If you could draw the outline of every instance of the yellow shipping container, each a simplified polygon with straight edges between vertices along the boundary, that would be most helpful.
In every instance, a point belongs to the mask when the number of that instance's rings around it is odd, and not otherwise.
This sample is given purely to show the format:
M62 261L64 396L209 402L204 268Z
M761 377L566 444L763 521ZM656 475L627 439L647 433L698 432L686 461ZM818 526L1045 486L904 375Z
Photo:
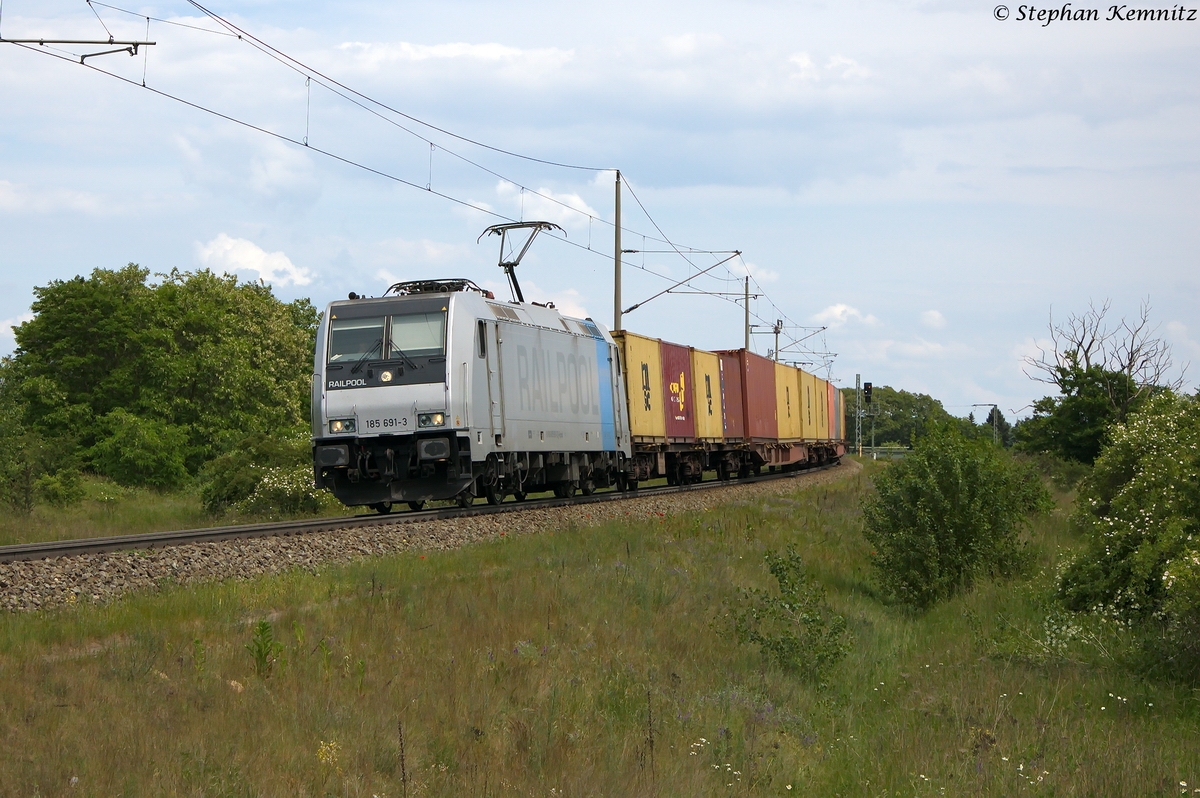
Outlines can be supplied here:
M694 398L695 433L698 440L723 441L724 433L720 375L720 360L716 354L692 348L691 354L692 378L691 382Z
M666 429L663 405L663 387L661 357L658 340L623 331L612 334L621 352L622 363L624 363L631 437L634 441L649 439L665 439Z
M798 370L791 366L775 363L776 413L778 428L778 437L782 440L799 439L801 435L800 403L797 388L796 374Z
M818 436L817 414L816 377L801 369L799 379L802 401L802 437L806 440L815 440Z
M827 440L831 437L829 425L829 391L828 384L825 380L814 376L814 395L813 399L815 407L814 416L817 422L816 436L822 440Z

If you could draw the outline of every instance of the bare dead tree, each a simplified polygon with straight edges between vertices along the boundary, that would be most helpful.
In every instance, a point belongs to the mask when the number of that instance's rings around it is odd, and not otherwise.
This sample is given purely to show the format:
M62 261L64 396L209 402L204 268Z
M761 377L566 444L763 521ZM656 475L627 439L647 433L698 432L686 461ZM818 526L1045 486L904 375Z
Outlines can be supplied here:
M1066 395L1080 376L1094 376L1100 379L1116 419L1124 419L1131 405L1151 390L1164 387L1177 391L1183 386L1186 363L1176 379L1169 379L1174 365L1170 345L1157 335L1158 327L1150 322L1151 306L1148 299L1141 303L1138 314L1134 319L1123 318L1113 327L1106 321L1112 302L1107 300L1099 306L1090 301L1086 312L1070 315L1064 323L1055 323L1052 313L1048 326L1051 344L1049 348L1038 347L1039 356L1024 358L1026 375L1035 380L1056 386Z

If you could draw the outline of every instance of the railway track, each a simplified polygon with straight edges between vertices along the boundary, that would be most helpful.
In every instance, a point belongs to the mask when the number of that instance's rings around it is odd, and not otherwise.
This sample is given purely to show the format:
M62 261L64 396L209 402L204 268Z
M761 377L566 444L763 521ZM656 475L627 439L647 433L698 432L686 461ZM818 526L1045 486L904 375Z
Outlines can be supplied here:
M573 506L658 496L792 478L818 473L838 465L833 464L797 471L781 471L726 481L715 480L679 486L647 487L628 492L608 491L569 498L549 498L503 503L496 505L477 504L467 508L451 507L391 514L376 514L254 524L116 536L0 546L0 563L57 558L109 552L152 549L196 543L294 535L370 526L374 527L508 513L519 513L526 510Z

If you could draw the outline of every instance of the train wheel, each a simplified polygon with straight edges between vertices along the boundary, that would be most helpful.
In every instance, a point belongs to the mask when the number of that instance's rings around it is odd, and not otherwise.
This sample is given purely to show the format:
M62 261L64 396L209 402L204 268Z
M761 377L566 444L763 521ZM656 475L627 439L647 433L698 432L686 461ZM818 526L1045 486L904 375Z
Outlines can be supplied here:
M627 481L627 491L636 491L638 488L638 480L635 478L629 478Z
M410 501L407 503L409 508L414 511L419 511L423 509L425 505L425 500L418 500L416 501Z
M595 492L595 482L591 479L586 479L581 482L580 489L582 494L586 496L591 495Z
M489 486L485 488L485 496L486 500L489 505L497 505L501 503L505 497L505 491L504 491L496 486Z
M389 514L392 510L392 502L387 501L385 502L380 502L369 505L374 510L380 514Z
M514 501L519 502L524 502L527 497L527 492L522 490L516 490L513 494Z
M465 490L456 496L456 502L459 508L467 508L472 506L475 498L470 492L469 490Z

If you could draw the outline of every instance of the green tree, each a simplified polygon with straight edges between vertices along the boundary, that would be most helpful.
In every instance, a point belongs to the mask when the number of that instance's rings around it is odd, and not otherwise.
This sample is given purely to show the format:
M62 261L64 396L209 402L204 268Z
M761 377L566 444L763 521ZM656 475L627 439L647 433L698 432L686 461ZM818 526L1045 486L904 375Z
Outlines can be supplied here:
M1016 429L1019 449L1032 452L1046 452L1065 459L1091 464L1101 452L1111 425L1123 423L1146 399L1166 386L1178 391L1182 378L1168 385L1168 377L1173 365L1169 346L1156 333L1150 322L1150 306L1144 303L1136 320L1121 319L1114 327L1106 321L1110 303L1098 307L1091 305L1085 313L1070 316L1062 325L1050 320L1050 347L1041 350L1038 358L1025 358L1031 377L1056 387L1059 395L1044 397L1033 404L1033 415Z
M1141 636L1149 664L1200 681L1200 399L1164 392L1149 399L1139 411L1112 429L1111 439L1080 486L1073 522L1089 537L1089 545L1064 572L1058 591L1067 608L1082 612L1098 612L1127 624Z
M66 505L78 500L83 494L75 451L75 442L67 436L50 436L25 423L26 408L11 377L13 363L6 357L0 364L0 406L6 409L6 423L0 429L0 502L19 512L29 513L37 503L44 502L56 505Z
M953 417L947 412L939 401L926 394L914 393L876 384L873 389L873 400L870 406L863 404L864 414L871 413L875 416L864 415L862 428L864 445L869 444L871 426L874 422L875 440L880 444L899 444L908 447L932 425L950 421ZM855 392L852 387L842 389L846 410L847 434L853 437L854 429Z
M271 287L204 270L193 272L171 271L153 285L148 271L132 263L119 271L96 269L90 275L35 288L34 318L15 328L17 348L12 358L10 377L24 409L25 423L46 435L68 430L77 437L93 468L127 484L172 485L191 472L247 436L303 426L308 417L310 363L318 316L308 299L285 304L272 295Z
M1019 534L1031 512L1048 508L1050 498L1036 475L987 440L968 438L954 421L932 425L905 457L891 465L876 478L876 494L864 503L865 536L873 547L872 562L882 588L900 602L922 610L968 586L980 575L1010 575L1020 564Z

